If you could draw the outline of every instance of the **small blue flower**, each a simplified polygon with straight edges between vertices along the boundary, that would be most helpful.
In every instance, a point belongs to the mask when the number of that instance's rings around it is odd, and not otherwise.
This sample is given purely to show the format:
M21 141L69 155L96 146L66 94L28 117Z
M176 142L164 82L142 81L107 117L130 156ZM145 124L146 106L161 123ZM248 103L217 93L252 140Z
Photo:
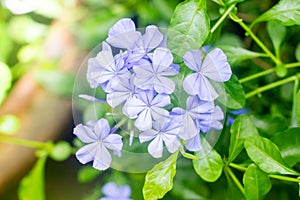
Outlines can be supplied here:
M139 88L144 90L153 88L157 93L161 93L170 94L175 91L175 85L173 81L165 76L173 76L179 74L179 69L174 67L174 65L172 65L173 59L172 53L168 49L164 48L158 48L153 52L152 62L146 61L148 60L143 60L143 62L139 62L139 65L133 67L133 71L135 72L136 76L134 80L134 84Z
M183 59L188 68L196 72L188 75L185 79L183 83L183 87L186 92L190 95L198 95L200 99L208 101L212 101L218 97L218 95L213 87L209 81L209 79L219 82L224 82L229 80L231 76L232 72L227 60L226 56L221 49L217 48L208 53L204 59L202 64L202 55L200 50L193 50L189 51L185 54Z
M130 195L131 197L131 190L130 186L126 185L122 186L119 186L113 182L108 182L110 183L106 183L102 188L102 193L106 196L99 199L100 200L131 200Z
M202 148L200 136L200 132L198 135L197 133L194 137L187 140L186 141L185 147L190 151L195 151L193 152L200 151Z
M143 91L141 90L137 92L137 94L127 101L126 102L123 108L123 113L129 117L129 118L134 119L136 118L135 125L140 131L151 129L152 125L152 119L154 120L158 120L162 118L168 117L169 113L168 111L163 108L164 107L170 104L170 98L168 95L164 94L156 94L155 91L151 90L147 90Z
M99 170L104 170L110 167L110 164L112 160L111 156L108 149L113 150L116 154L120 154L123 146L122 136L115 134L110 134L110 127L108 121L105 119L101 119L97 121L89 121L86 126L81 124L77 125L74 129L74 133L80 140L86 144L86 145L82 147L76 152L76 156L79 161L84 164L93 160L93 167Z
M148 151L153 157L158 158L162 157L163 151L163 142L170 153L173 153L179 149L180 145L181 145L180 140L178 137L178 133L180 132L181 128L180 124L170 118L171 119L166 119L160 120L153 122L153 129L147 130L140 133L139 138L141 143L143 143L152 140L148 147Z
M198 120L203 118L204 119L209 118L206 120L209 120L211 116L209 115L204 115L204 114L213 112L214 104L212 101L205 101L201 100L196 96L189 96L186 101L186 110L183 109L178 107L173 108L171 113L170 114L170 115L175 116L178 121L180 122L181 126L181 130L179 134L179 137L185 140L192 139L190 138L196 137L194 136L200 132L201 125L199 127Z

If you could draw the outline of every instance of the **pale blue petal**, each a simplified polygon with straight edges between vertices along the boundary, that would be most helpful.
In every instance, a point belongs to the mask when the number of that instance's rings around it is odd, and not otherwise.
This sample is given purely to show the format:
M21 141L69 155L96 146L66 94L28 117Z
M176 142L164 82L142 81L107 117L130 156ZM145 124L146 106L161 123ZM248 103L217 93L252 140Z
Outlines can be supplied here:
M119 198L117 199L124 198L130 197L131 193L131 189L128 185L120 186L119 186L113 182L108 182L110 183L106 183L102 188L102 192L106 197ZM116 198L115 200L117 200Z
M232 72L230 66L227 61L227 57L226 56L221 49L217 48L208 53L203 62L203 64L201 70L204 75L213 80L221 82L224 82L229 80L231 76Z
M171 153L173 153L179 149L181 145L180 140L176 135L164 134L163 135L163 140L166 146L167 150Z
M123 144L122 140L122 136L117 134L109 134L108 137L103 140L103 145L107 148L114 151L120 152L122 150Z
M99 68L95 58L92 58L88 59L88 67L86 76L91 88L97 88L100 84L96 79L99 74L98 72Z
M93 167L96 169L101 170L105 170L109 168L112 160L111 156L109 152L104 146L105 145L101 144L100 145L96 153L93 163Z
M151 103L151 106L159 107L163 107L167 106L171 103L170 98L170 96L165 94L157 94L154 98Z
M104 41L102 43L102 51L107 51L112 52L112 50L109 44Z
M106 101L101 99L96 98L96 97L84 94L79 94L81 95L77 95L81 98L92 102L105 103L106 103Z
M74 129L74 133L82 142L86 143L90 143L94 142L99 139L97 135L88 127L81 124L78 124Z
M153 67L154 71L158 73L165 70L166 69L172 64L173 60L173 56L169 49L160 47L154 51L153 58Z
M190 95L197 95L199 93L200 89L200 86L201 88L199 81L200 83L199 79L200 75L197 73L191 73L193 74L189 74L184 80L183 83L183 87L186 92Z
M122 112L127 116L132 119L137 117L138 114L144 110L147 106L144 102L134 96L134 97L131 98L127 100L123 107Z
M94 158L96 154L98 147L98 142L93 142L95 143L92 143L85 145L78 150L75 155L76 155L76 158L81 162L79 163L85 164L93 160L94 160Z
M144 105L151 105L151 101L152 103L154 96L155 98L155 91L153 90L138 90L136 96L146 104Z
M102 140L106 138L110 132L110 126L107 120L102 118L99 120L98 120L94 127L94 130L99 139Z
M146 27L145 34L143 36L143 45L145 49L146 52L148 52L157 47L163 40L163 34L159 31L157 27L153 25L151 25Z
M125 18L121 19L114 24L109 30L108 36L109 35L111 37L119 35L121 33L133 31L137 30L136 29L134 22L129 18Z
M187 113L182 117L182 125L180 133L178 135L180 138L186 140L194 137L199 131L193 118Z
M212 101L216 99L218 96L218 95L215 90L211 84L208 79L203 76L199 76L198 81L200 82L198 82L200 89L199 87L198 97L202 100L208 101Z
M145 131L144 131L140 133L139 138L140 142L143 143L151 140L157 136L158 133L159 132L152 129L150 129Z
M163 76L174 76L178 74L180 70L180 66L176 64L172 63L170 66L163 71L160 72L160 75Z
M117 107L117 106L122 104L128 100L131 96L131 93L129 92L112 92L108 94L107 95L107 103L113 108Z
M148 146L148 151L154 158L158 158L162 157L163 149L163 141L161 136L159 134Z
M200 50L189 50L191 51L187 51L183 58L184 63L192 70L197 72L200 71L202 62L202 55Z
M169 94L173 93L175 89L175 85L173 81L168 78L166 78L162 76L157 76L154 80L154 88L157 93L160 93Z
M135 122L135 126L141 131L145 131L146 130L151 129L152 125L151 111L148 107L148 109L144 109L138 116Z
M167 118L169 116L169 112L166 110L162 108L158 107L151 107L151 112L152 110L151 114L154 120L168 120L163 118Z
M196 134L193 138L187 140L185 146L189 151L200 151L202 149L200 137L200 134Z

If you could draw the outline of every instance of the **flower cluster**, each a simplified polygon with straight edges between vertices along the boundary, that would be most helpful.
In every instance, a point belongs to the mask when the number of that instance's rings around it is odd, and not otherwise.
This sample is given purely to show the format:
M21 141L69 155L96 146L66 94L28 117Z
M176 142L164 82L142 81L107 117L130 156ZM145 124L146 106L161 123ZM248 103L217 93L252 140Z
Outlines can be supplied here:
M136 30L134 22L130 19L125 18L120 20L109 30L108 37L102 44L102 49L95 57L88 60L87 79L91 88L101 87L106 93L106 102L113 108L120 107L123 114L129 119L133 120L135 126L139 131L139 139L141 143L149 142L148 151L154 158L162 157L164 145L170 153L176 152L183 143L189 151L197 151L201 149L200 132L205 133L212 129L222 129L223 125L220 121L225 117L220 107L215 105L215 99L219 96L211 83L211 81L222 82L229 80L232 73L224 53L218 48L211 50L204 56L201 50L190 50L184 55L182 66L173 63L173 56L166 44L166 36L160 32L156 26L147 26L144 34ZM87 145L79 150L76 155L80 162L84 163L94 160L94 167L98 169L105 169L109 167L111 161L111 157L107 149L112 150L119 155L123 145L120 135L114 133L116 128L110 129L105 119L88 123L86 127L80 123L73 132ZM171 103L171 97L175 95L174 90L178 87L183 87L186 94L185 107ZM182 85L171 79L180 73L183 74L187 71L193 71L184 78ZM83 94L82 97L92 101L99 102L104 101Z

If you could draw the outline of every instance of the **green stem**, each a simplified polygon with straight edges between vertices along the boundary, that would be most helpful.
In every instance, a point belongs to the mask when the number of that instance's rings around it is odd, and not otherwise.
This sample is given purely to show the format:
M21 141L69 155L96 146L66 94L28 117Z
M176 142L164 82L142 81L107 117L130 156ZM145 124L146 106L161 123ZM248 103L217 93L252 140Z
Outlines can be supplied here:
M185 152L183 145L181 145L180 149L180 153L186 158L194 160L198 160L199 158L196 156L189 153Z
M244 194L244 189L242 185L235 175L231 170L229 167L225 167L224 169L226 170L228 174L232 179L242 193Z
M285 181L294 182L300 183L300 179L295 178L291 177L284 176L280 175L269 175L271 174L267 175L271 178L272 178ZM247 168L234 163L230 163L229 166L233 168L237 169L244 172L244 170L245 172Z
M297 94L299 86L299 79L296 78L295 81L293 91L293 103L292 112L291 127L297 127L298 125L298 123L296 111L297 98Z
M256 89L251 92L250 92L246 94L246 98L249 98L258 94L274 88L285 84L289 82L294 81L298 78L297 77L296 75L289 77L285 79L272 83Z
M225 19L231 11L235 6L235 4L231 5L221 17L212 28L210 32L213 33Z
M274 70L276 69L272 68L267 70L251 75L241 79L240 80L239 82L242 83L244 83L257 78L270 74L276 71Z
M3 136L0 135L0 142L2 142L12 144L28 147L33 148L39 149L43 149L49 147L50 143L39 142L37 141L33 141L25 139L11 137Z
M291 63L283 65L286 67L284 68L291 68L300 67L300 62L295 62L297 63Z
M260 47L276 64L276 65L280 65L281 63L280 59L277 58L261 41L251 30L236 14L232 13L230 13L230 15L231 19L239 24L251 37Z

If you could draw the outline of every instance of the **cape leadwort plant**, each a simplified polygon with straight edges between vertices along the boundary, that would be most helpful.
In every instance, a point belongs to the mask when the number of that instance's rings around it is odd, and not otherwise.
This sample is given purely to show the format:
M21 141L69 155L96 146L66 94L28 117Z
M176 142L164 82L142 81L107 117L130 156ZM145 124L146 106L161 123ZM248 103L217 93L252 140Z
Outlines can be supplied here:
M232 72L225 55L221 50L217 48L210 51L205 55L201 49L191 49L185 53L181 67L173 62L173 56L166 44L166 36L160 32L156 26L147 26L144 34L136 30L135 23L131 19L125 18L120 20L109 30L108 37L102 44L102 49L96 56L88 60L88 68L86 76L91 88L101 87L106 92L106 101L87 95L80 95L85 99L96 102L105 102L113 108L119 107L126 119L134 121L135 126L139 132L138 138L141 143L151 141L148 147L148 151L154 158L162 158L164 145L170 153L175 153L183 144L190 151L199 151L201 147L200 134L204 134L213 128L219 130L223 128L222 122L224 116L223 111L214 103L218 95L211 82L226 82L231 76ZM122 136L118 134L119 124L111 129L107 120L102 118L97 121L89 121L86 125L80 124L74 129L74 133L85 145L77 151L76 156L82 164L93 161L93 167L100 170L104 170L110 167L112 159L108 149L120 156L123 147ZM183 87L186 94L182 104L171 102L171 97L175 95L175 89ZM183 82L175 82L171 79L180 75L184 78ZM187 70L192 72L185 76ZM130 142L133 140L133 134L131 134Z

